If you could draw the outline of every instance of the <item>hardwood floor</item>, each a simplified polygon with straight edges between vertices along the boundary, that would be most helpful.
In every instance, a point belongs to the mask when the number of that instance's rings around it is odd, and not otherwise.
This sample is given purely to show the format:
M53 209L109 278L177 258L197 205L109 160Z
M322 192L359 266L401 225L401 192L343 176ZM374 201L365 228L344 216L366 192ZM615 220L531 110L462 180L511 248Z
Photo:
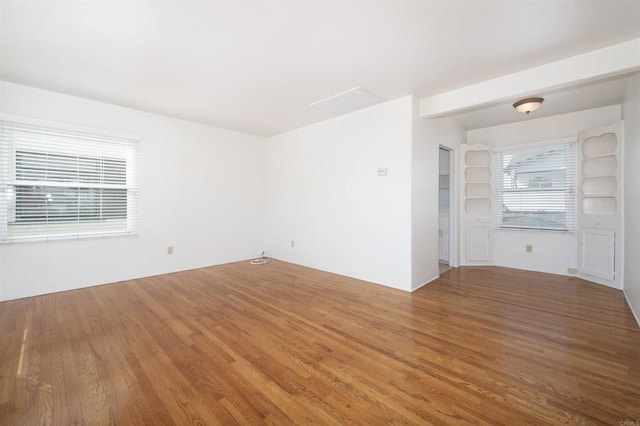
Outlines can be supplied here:
M259 267L245 262L0 303L0 423L5 425L66 424L347 424L564 424L610 424L640 420L640 332L621 292L570 278L493 267L455 268L433 283L411 294L274 260Z

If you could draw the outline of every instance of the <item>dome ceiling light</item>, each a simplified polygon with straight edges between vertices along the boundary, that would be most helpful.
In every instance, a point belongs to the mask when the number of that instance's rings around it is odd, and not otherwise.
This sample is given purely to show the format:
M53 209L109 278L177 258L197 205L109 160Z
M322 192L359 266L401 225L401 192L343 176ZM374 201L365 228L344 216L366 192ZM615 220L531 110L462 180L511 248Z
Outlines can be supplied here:
M529 98L520 100L513 104L513 107L519 112L527 115L537 110L545 99L538 97L536 98Z

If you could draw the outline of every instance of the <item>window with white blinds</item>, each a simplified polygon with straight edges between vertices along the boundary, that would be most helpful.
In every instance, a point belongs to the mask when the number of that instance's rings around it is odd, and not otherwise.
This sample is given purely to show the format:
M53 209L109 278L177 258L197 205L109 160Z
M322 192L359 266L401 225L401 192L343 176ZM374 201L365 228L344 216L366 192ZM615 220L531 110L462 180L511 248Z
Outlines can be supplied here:
M495 221L497 227L504 229L523 229L565 231L575 231L576 217L576 167L575 142L569 143L553 143L535 146L502 150L495 153L496 165L495 186L496 190L495 209L496 216Z
M137 232L138 216L138 198L137 173L138 142L134 139L23 123L19 121L1 120L0 125L0 243L8 243L132 234Z

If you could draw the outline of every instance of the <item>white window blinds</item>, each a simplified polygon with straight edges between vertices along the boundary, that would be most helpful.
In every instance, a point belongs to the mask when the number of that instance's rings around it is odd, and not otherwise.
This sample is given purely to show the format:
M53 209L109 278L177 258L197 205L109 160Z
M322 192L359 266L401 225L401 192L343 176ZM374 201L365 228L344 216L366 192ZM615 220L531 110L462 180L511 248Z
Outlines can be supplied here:
M134 139L22 123L17 121L1 120L0 125L0 243L7 243L129 234L136 233L138 222L138 170L138 142Z
M509 229L523 229L565 231L575 231L576 217L576 203L575 199L576 173L575 143L552 143L538 146L504 150L496 152L496 174L495 223L498 228Z

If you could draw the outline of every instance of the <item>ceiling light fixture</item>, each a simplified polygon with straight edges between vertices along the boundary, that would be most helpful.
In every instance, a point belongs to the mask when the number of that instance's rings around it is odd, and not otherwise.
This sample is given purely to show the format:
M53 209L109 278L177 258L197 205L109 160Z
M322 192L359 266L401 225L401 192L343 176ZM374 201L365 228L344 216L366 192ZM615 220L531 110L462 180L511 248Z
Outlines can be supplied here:
M544 100L543 98L529 98L518 101L512 105L519 112L525 114L529 114L537 110L540 106Z

